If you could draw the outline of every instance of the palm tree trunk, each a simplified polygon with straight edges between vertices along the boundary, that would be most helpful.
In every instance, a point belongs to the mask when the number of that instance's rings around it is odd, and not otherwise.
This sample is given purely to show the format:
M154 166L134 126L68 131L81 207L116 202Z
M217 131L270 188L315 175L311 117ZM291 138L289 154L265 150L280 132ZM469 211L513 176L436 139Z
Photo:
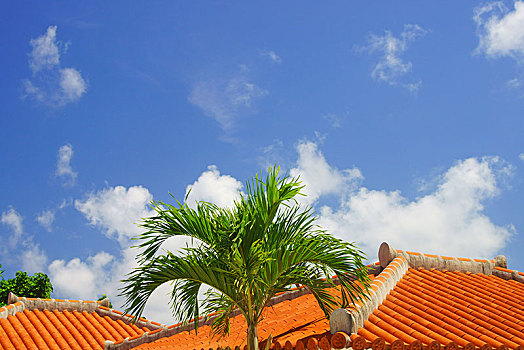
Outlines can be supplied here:
M258 344L257 327L257 323L253 323L248 325L247 336L247 350L258 350Z

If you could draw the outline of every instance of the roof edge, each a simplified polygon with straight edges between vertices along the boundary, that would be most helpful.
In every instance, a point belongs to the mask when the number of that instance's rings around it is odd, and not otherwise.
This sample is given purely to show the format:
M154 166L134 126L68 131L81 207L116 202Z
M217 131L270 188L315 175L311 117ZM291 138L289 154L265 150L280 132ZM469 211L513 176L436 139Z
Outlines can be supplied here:
M9 315L13 315L17 313L18 312L23 312L26 308L25 304L19 301L14 303L10 303L0 308L0 319L7 319Z

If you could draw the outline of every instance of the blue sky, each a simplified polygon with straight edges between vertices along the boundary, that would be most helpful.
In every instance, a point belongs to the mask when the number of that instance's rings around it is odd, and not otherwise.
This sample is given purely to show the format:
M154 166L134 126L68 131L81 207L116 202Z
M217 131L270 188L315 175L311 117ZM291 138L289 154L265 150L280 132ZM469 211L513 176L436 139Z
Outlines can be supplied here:
M300 175L307 186L303 203L314 206L322 226L335 235L358 243L373 261L380 242L386 240L397 248L451 256L484 257L506 254L511 269L524 270L523 168L524 164L524 2L510 2L358 3L334 2L327 6L312 2L275 2L260 4L245 2L113 2L83 3L62 2L4 2L0 4L1 93L0 144L0 261L10 278L18 269L48 273L55 287L54 297L90 300L106 292L119 308L118 281L134 264L130 238L141 230L133 223L150 214L148 204L152 199L170 201L169 192L182 200L191 186L189 201L206 200L229 206L248 178L276 163L291 175ZM155 294L145 314L150 318L171 323L163 290ZM182 242L168 242L168 249L176 249Z

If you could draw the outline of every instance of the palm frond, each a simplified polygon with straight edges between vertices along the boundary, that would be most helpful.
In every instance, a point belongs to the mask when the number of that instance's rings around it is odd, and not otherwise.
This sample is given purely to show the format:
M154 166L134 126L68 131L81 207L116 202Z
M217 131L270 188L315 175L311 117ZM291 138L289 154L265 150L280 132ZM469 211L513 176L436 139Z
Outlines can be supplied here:
M310 207L301 208L295 199L304 187L298 178L279 177L279 168L270 168L265 178L258 174L246 183L246 194L239 197L231 208L220 208L213 204L199 201L194 209L177 201L175 206L160 202L151 202L156 215L143 219L142 226L146 231L136 238L139 253L137 257L139 266L128 274L121 289L121 295L125 297L126 311L140 317L151 294L164 283L172 283L171 306L174 315L183 320L193 319L197 329L199 316L215 312L211 326L214 335L224 335L230 331L229 319L236 308L243 314L249 327L256 327L262 316L262 311L272 296L290 289L297 284L309 289L326 315L338 307L346 307L362 298L369 285L367 270L362 262L364 255L357 247L334 237L315 225L317 218ZM160 254L160 248L166 240L175 236L185 236L193 239L193 245L182 249L178 252ZM199 291L209 287L213 289L206 293L203 300L199 300ZM340 284L334 293L333 274L338 276Z

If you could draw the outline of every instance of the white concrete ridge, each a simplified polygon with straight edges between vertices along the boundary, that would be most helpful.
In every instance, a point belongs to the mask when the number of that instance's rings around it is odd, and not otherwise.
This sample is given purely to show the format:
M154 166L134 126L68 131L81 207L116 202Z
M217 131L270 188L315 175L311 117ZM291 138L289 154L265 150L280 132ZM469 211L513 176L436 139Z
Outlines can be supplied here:
M408 270L408 262L404 257L400 256L393 259L390 263L388 267L381 272L382 278L378 277L373 280L368 293L369 298L362 303L357 304L354 309L347 310L345 309L338 309L333 311L329 318L330 324L330 330L331 334L341 331L348 333L348 334L355 333L364 325L364 323L378 306L383 302L389 293L402 278Z
M52 311L54 310L63 311L77 311L96 312L99 305L109 307L109 298L98 302L91 301L73 300L50 299L32 298L20 297L10 292L8 296L8 304L13 304L19 301L25 305L25 309L32 310L37 309L41 311L45 309Z
M393 249L388 243L383 242L379 249L379 259L381 267L386 267L393 259L399 256L405 257L408 261L410 267L416 269L421 267L428 270L432 269L453 271L477 273L481 273L487 275L491 275L495 266L500 267L504 267L508 265L505 257L501 255L492 260L474 259L441 256L417 253Z

